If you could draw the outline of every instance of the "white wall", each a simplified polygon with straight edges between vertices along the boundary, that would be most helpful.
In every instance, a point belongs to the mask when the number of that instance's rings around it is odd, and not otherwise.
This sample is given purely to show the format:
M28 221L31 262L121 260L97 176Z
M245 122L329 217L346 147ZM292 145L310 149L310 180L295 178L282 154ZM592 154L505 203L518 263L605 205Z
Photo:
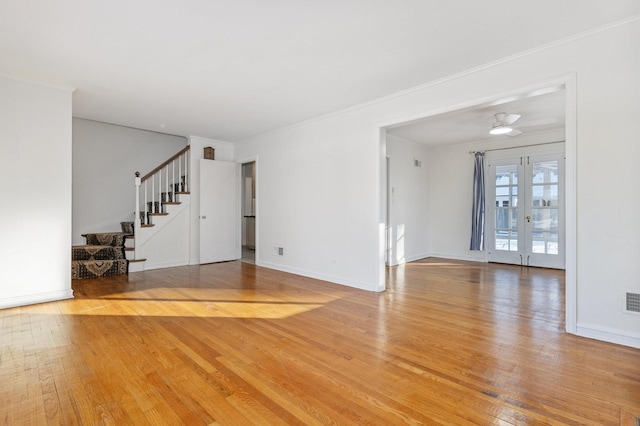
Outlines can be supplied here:
M341 115L327 121L318 121L241 142L236 149L237 159L258 156L257 179L259 186L257 197L257 264L273 268L365 289L380 290L377 285L378 236L376 232L379 216L378 194L375 182L379 172L377 143L379 131L373 122L366 124L366 118L357 114ZM274 253L274 247L282 247L285 255L279 256Z
M58 89L0 76L0 157L3 161L0 170L3 203L0 209L0 234L3 242L0 246L0 308L72 297L71 282L71 159L72 141L71 105L72 89Z
M429 176L428 149L424 146L387 133L386 140L386 153L389 160L390 177L389 182L391 187L389 213L390 243L388 248L390 251L389 264L394 265L419 259L429 257ZM415 159L421 163L420 167L415 167Z
M640 50L636 47L640 36L640 20L635 20L530 52L366 105L243 141L237 148L238 158L259 155L260 213L258 264L372 290L380 290L384 280L381 246L384 236L381 232L381 178L385 153L380 147L380 127L480 103L504 94L539 86L566 74L575 74L577 99L576 148L571 154L576 163L577 241L577 333L640 347L640 322L637 315L625 314L621 308L625 289L640 291L640 244L640 223L636 217L640 207L640 194L635 190L636 164L640 156L638 112L640 108ZM285 256L278 257L271 254L274 246L285 247Z
M145 270L187 265L189 261L190 245L189 239L190 219L190 195L180 194L179 201L183 204L166 206L168 216L153 216L154 227L142 228L136 232L136 258L146 259L144 266Z
M498 137L470 143L438 146L429 149L429 162L428 166L430 187L429 198L429 218L430 252L431 256L475 261L486 261L485 251L469 251L471 228L472 191L474 161L474 157L470 152L553 142L564 141L564 130L534 134L524 133L516 138Z
M196 136L190 136L187 141L190 146L190 189L189 187L191 201L190 210L190 235L189 264L195 265L200 263L200 159L204 159L204 147L211 147L215 149L215 159L225 161L234 161L234 145L228 142L214 140Z
M120 231L120 221L133 221L134 202L135 196L134 175L137 170L143 176L186 146L187 138L140 130L121 126L74 118L73 123L73 245L84 244L86 240L80 235L89 232L107 232Z

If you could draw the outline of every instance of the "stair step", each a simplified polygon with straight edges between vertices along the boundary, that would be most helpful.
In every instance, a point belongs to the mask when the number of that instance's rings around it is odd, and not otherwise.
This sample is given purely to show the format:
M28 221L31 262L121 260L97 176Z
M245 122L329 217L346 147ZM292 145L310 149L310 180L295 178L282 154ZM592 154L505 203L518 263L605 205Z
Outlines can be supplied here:
M96 260L72 261L72 279L94 278L106 276L110 276L124 274L128 273L128 263L130 262L125 259L117 259L113 260Z
M153 224L142 224L141 227L143 228L152 227L155 225Z
M162 202L162 205L179 205L182 203L180 202Z
M165 216L169 214L170 213L149 213L150 216Z
M121 247L124 246L125 233L121 232L109 232L107 233L88 233L83 235L86 239L86 245L97 245Z
M129 260L130 263L143 262L144 262L148 259L144 258L142 259L135 259Z
M181 195L190 195L190 192L176 192L176 194Z
M80 246L72 246L72 261L100 261L109 260L124 259L125 255L123 247L117 247L105 245L84 245Z

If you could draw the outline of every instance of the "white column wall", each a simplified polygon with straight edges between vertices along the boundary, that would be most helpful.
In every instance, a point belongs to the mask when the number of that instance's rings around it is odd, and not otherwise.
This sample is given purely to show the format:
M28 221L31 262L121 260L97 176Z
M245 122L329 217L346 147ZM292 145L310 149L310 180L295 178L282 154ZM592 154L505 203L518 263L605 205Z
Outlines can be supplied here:
M0 246L0 308L61 299L72 297L71 280L71 200L72 189L71 176L72 146L72 89L60 89L0 76L0 156L2 163L0 170L3 203L0 209L0 233L3 242Z
M381 212L381 178L384 153L380 148L380 127L386 126L495 99L498 95L524 91L567 75L575 75L577 100L577 140L571 160L576 162L577 242L568 242L575 245L577 272L577 333L640 347L640 323L637 315L624 313L622 303L625 290L640 291L640 244L640 223L635 217L640 209L640 195L634 188L637 161L640 156L640 121L637 117L640 106L640 50L636 47L640 36L640 20L634 20L529 52L394 96L242 141L237 148L238 158L260 155L260 207L259 264L371 290L380 290L384 283L380 245L385 241L379 227L384 221ZM272 254L275 246L285 247L285 256L277 257Z

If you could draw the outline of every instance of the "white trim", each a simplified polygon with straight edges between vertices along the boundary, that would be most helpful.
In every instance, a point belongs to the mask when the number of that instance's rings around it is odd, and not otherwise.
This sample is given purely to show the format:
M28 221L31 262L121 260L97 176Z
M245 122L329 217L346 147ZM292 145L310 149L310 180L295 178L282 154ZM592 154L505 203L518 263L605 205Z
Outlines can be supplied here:
M429 257L433 257L433 255L429 253L420 253L422 254L417 254L412 256L406 257L404 261L399 263L408 263L424 259Z
M390 210L388 194L390 190L388 186L389 180L389 176L387 176L387 132L385 128L380 127L378 130L378 149L379 155L378 162L378 166L375 171L376 177L375 203L379 206L379 210L377 224L378 237L377 270L377 281L375 291L385 291L387 283L386 272L387 257L388 243L388 231L387 227L391 218L386 216ZM393 259L389 259L391 263L395 263Z
M423 254L418 254L408 257L404 258L406 259L387 265L390 267L393 267L420 260L425 259L431 257L435 257L430 253L421 253Z
M174 267L185 266L189 265L189 259L185 259L183 260L175 261L159 263L152 263L147 260L144 269L144 271L156 269L161 269Z
M476 257L472 255L462 255L455 254L455 255L443 253L432 253L428 257L448 259L449 260L457 260L474 262L483 263L488 263L484 255L479 256L481 257Z
M565 330L569 333L576 334L577 314L577 225L577 118L577 94L576 73L572 73L567 76L565 84L565 177L565 306Z
M128 271L129 273L142 272L145 270L145 266L146 260L141 260L139 261L130 261L128 267Z
M10 308L20 306L30 305L61 300L70 299L74 298L72 289L67 289L56 291L32 294L21 296L0 299L0 309Z
M414 255L412 256L406 257L402 263L408 263L427 258L433 256L429 253L423 253L421 254Z
M503 92L452 105L447 106L428 111L419 112L399 120L397 118L392 121L381 124L382 128L391 128L401 126L419 120L430 117L457 111L471 109L488 106L497 105L518 99L527 94L532 94L538 91L554 87L565 86L570 77L576 73L565 73L560 75L550 77L542 82L538 81L511 91ZM490 137L485 140L492 140Z
M588 37L635 21L640 19L640 13L596 28L556 40L531 49L526 50L491 62L464 70L460 72L416 86L368 101L295 123L268 131L259 133L240 139L236 143L247 141L259 136L269 135L308 124L320 121L364 108L396 98L411 94L419 91L439 85L446 82L460 78L516 60L526 56L564 45L580 39ZM434 114L428 114L418 118L423 118ZM461 108L456 108L452 110L463 109ZM517 93L524 93L520 91Z
M640 349L640 333L632 333L612 328L592 325L593 324L578 323L576 327L576 333L578 336L595 339L608 342L632 347Z
M257 266L263 267L293 274L337 284L343 285L354 288L369 291L380 292L385 291L385 288L380 289L376 289L375 286L370 283L352 280L346 280L343 278L310 271L303 269L290 267L270 262L260 261L256 261Z
M33 84L54 89L72 93L76 91L76 87L58 84L51 83L36 79L12 74L6 72L0 71L0 77L2 77L26 83Z
M256 263L259 257L259 214L258 216L260 199L259 194L259 180L258 176L259 172L259 155L253 155L248 157L244 157L240 159L236 159L236 161L240 166L238 182L238 191L240 219L240 224L238 230L238 240L241 244L238 244L238 254L237 252L238 259L242 259L242 220L243 216L242 209L242 202L243 204L242 193L244 184L242 178L242 165L248 163L255 162L254 176L255 196L254 214L255 218L255 249L254 253Z

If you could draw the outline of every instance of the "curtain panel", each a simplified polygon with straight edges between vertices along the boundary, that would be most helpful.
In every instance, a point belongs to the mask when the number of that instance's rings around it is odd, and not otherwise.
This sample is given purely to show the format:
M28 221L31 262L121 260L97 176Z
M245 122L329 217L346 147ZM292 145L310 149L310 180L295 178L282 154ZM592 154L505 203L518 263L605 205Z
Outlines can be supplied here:
M485 211L485 184L484 161L484 152L476 152L475 155L474 169L473 190L472 219L470 250L477 250L482 251L484 248L484 233Z

